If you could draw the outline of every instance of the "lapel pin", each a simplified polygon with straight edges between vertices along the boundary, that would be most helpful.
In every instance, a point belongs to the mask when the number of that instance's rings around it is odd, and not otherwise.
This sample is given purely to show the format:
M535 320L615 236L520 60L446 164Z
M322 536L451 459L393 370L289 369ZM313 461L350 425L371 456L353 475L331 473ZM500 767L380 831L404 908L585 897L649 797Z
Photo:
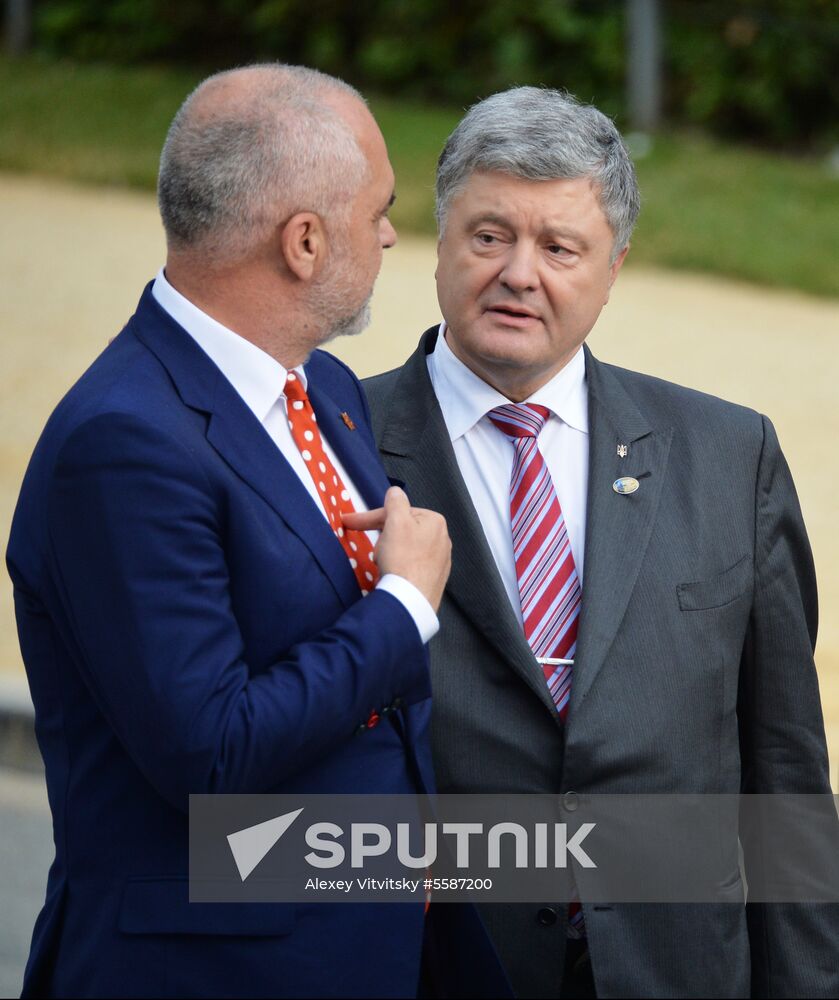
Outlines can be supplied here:
M342 411L340 415L343 421L349 430L354 431L356 426L346 411Z
M628 445L621 443L617 447L617 454L621 459L625 458L628 454Z
M635 493L639 488L640 484L637 478L630 477L621 477L614 482L612 487L615 492L622 495L627 495Z

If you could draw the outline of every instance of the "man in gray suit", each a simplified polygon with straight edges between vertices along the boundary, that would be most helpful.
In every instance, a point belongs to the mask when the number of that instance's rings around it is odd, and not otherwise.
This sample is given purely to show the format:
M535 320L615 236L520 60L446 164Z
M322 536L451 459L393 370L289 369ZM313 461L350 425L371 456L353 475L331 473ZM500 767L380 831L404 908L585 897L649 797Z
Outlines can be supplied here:
M554 793L572 811L579 793L823 793L829 791L828 766L813 653L816 631L816 587L811 554L792 481L770 420L752 410L598 361L584 345L623 263L640 203L634 171L619 133L603 114L555 91L518 87L474 105L449 138L437 167L438 293L444 324L427 331L403 368L366 381L377 437L388 473L406 482L413 503L444 513L453 543L453 568L431 649L434 698L433 738L439 790L445 793ZM839 993L839 922L835 905L747 904L735 868L730 887L739 903L570 905L555 902L484 906L484 916L519 996L830 996Z

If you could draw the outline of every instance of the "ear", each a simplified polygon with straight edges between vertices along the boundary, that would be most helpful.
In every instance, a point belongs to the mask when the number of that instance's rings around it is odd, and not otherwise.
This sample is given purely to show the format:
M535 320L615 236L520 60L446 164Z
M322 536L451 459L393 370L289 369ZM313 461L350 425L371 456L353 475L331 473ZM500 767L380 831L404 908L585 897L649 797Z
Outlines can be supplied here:
M322 221L318 215L312 212L300 212L291 217L285 224L281 233L281 248L287 267L298 279L305 282L310 281L325 258L327 249L326 235Z
M629 245L627 245L618 255L614 262L610 265L609 274L609 282L606 297L604 301L604 305L608 303L611 289L616 279L622 265L629 251Z

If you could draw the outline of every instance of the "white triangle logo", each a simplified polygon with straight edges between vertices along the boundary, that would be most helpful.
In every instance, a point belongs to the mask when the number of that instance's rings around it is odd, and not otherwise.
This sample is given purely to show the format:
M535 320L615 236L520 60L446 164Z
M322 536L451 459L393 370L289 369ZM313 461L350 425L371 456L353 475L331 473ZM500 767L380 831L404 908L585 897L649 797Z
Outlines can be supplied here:
M227 838L242 881L244 882L300 814L303 808L297 810L230 834Z

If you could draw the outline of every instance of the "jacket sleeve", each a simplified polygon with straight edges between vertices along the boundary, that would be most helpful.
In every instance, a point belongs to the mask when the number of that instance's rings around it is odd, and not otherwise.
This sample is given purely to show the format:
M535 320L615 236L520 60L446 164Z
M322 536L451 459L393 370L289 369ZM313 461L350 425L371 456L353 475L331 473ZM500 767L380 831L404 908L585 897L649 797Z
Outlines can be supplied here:
M266 791L337 749L350 738L372 709L401 698L408 705L431 696L425 651L408 612L391 594L375 591L349 608L328 628L289 649L266 672L252 676L244 657L244 643L232 607L222 520L223 497L217 497L195 457L179 441L133 416L109 413L86 422L69 437L58 455L48 500L49 562L66 639L92 694L124 747L155 788L178 808L186 810L190 793Z
M811 863L833 865L839 849L839 827L830 794L828 762L814 656L817 627L817 590L812 556L792 478L771 422L763 417L764 439L757 477L755 503L755 562L754 601L742 665L738 706L742 767L742 792L754 795L824 794L823 807L817 804L815 822L794 824L798 857L810 857ZM752 966L752 995L771 997L833 997L839 995L839 903L789 903L747 903ZM778 873L766 868L793 856L780 830L765 822L754 822L741 829L747 882L778 885ZM800 838L809 840L804 850ZM782 814L773 808L772 817Z

